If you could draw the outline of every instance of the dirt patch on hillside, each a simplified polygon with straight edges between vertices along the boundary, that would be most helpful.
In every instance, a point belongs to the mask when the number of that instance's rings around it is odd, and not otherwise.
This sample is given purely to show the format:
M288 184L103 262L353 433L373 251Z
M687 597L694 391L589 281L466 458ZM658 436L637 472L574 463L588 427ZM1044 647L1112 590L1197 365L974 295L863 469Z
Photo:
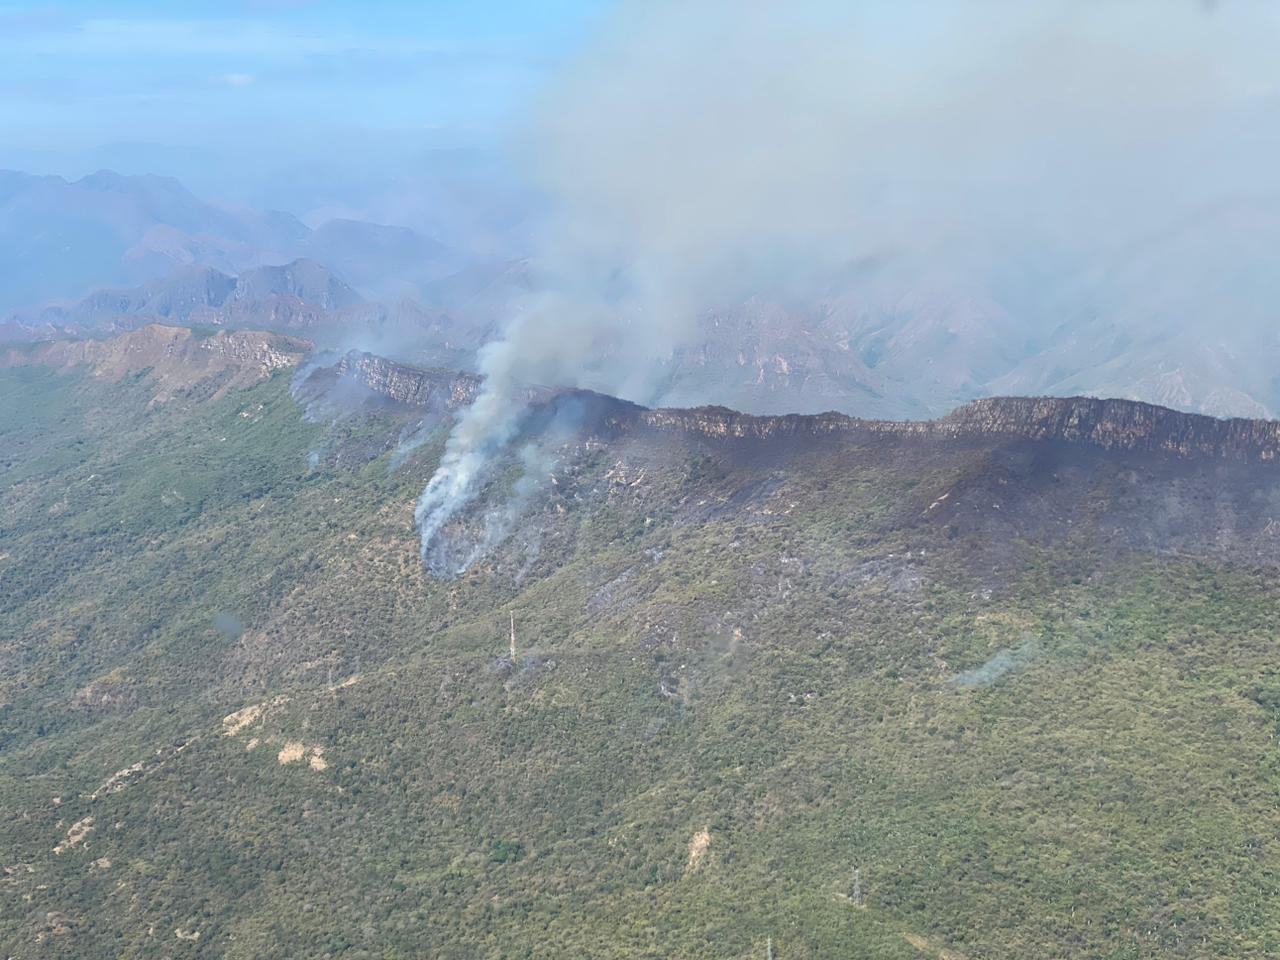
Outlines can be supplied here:
M705 863L712 840L709 829L703 828L695 833L688 844L688 857L685 870L686 875L698 871Z
M82 843L88 835L94 828L94 817L90 815L74 823L69 829L65 839L53 848L54 854L60 854Z
M90 800L96 800L102 796L120 791L126 786L130 780L140 774L144 769L144 761L138 761L132 765L117 771L88 796Z
M223 736L233 736L262 719L270 709L284 705L292 699L284 695L267 702L247 706L222 718Z
M283 765L299 761L305 756L306 750L304 744L292 741L286 743L282 749L278 752L278 762Z
M905 941L922 953L935 957L939 960L969 960L964 954L932 944L926 937L913 933L905 932L901 935Z
M260 719L264 708L260 705L251 705L224 717L222 721L223 727L223 735L228 736L233 736Z
M288 741L278 753L278 762L282 765L298 762L305 759L310 769L318 772L326 770L330 764L324 757L325 747L316 745L309 746L297 741Z

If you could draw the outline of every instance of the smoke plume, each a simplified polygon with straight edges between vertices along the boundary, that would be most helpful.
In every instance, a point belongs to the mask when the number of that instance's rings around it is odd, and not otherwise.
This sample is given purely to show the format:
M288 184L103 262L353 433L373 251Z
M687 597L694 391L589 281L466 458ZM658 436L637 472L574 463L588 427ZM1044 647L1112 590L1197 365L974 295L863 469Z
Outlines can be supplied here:
M1086 311L1101 308L1056 278L1089 276L1099 263L1124 263L1132 251L1231 198L1280 195L1277 184L1280 6L1246 0L1207 7L1193 0L1056 0L1027 4L948 0L905 4L791 0L638 0L622 3L541 100L521 149L552 209L537 239L538 296L522 306L479 360L485 388L459 421L417 509L424 551L451 517L475 497L494 458L521 430L526 384L585 386L645 403L661 390L664 360L692 337L707 313L754 297L813 303L835 270L866 258L891 259L900 280L866 292L891 306L921 276L960 289L999 288L1031 337L1061 316L1064 298ZM1142 316L1150 278L1111 274L1091 288L1116 308ZM1174 269L1202 261L1194 244Z

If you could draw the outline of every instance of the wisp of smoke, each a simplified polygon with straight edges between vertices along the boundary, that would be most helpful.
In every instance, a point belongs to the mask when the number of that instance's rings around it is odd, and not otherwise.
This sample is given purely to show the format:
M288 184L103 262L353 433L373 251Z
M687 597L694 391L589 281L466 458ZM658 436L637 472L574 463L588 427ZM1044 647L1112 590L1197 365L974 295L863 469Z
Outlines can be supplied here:
M543 442L530 442L520 448L518 456L521 474L514 484L511 494L501 505L486 512L480 536L464 550L460 557L449 557L447 551L437 549L439 553L428 560L429 567L446 575L463 572L508 538L532 498L545 488L549 474L555 463L555 454L551 445Z
M434 433L436 425L429 422L421 422L413 429L405 428L401 433L396 447L392 453L388 466L388 473L393 473L400 469L410 458L414 452L430 440Z
M496 412L479 408L476 422L485 432L476 437L454 430L439 468L418 503L416 515L422 530L422 557L431 573L448 578L460 574L506 539L511 533L532 498L546 487L557 460L558 447L572 435L580 423L581 409L571 398L563 399L550 422L540 428L538 437L522 444L516 457L520 472L506 500L484 513L479 536L471 543L451 542L439 536L443 527L476 496L497 461L498 454L513 440L529 410L518 391L488 393L493 404L500 404ZM460 424L478 408L474 404L464 414Z
M424 562L438 533L447 522L473 499L493 457L505 447L517 431L526 411L525 403L512 388L512 380L489 376L483 389L469 408L462 414L447 443L440 464L418 500L415 510L415 519L419 527Z

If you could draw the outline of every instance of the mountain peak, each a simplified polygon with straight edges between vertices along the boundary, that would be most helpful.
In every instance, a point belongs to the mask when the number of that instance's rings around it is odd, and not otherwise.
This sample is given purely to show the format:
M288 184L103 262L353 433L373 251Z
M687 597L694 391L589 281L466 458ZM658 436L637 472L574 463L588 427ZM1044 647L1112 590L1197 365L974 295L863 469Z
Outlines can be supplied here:
M237 299L261 300L271 296L292 296L328 310L340 309L361 303L362 299L352 288L317 261L307 258L299 258L285 264L257 267L246 271L238 277L235 295Z
M110 192L143 191L153 193L166 193L187 202L197 202L195 196L176 178L154 174L123 174L107 169L101 169L72 182L72 185L95 191Z

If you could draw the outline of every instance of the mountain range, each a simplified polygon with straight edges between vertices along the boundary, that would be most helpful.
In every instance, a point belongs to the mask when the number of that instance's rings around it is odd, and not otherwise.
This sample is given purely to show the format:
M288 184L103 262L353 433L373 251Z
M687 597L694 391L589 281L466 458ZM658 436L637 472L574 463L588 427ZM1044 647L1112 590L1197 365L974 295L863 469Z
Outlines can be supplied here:
M72 181L56 176L40 176L0 170L0 289L0 310L11 310L55 300L75 300L103 287L158 281L176 267L203 266L234 274L256 266L280 264L304 256L320 259L359 287L378 294L402 293L466 265L467 259L457 251L405 228L335 218L312 229L290 214L227 207L198 198L173 178L151 175L124 176L105 170Z
M745 284L740 298L699 314L654 373L644 401L680 405L721 403L755 413L837 411L871 417L932 417L978 397L1003 394L1078 394L1135 399L1218 416L1267 417L1280 408L1280 381L1272 374L1280 346L1273 250L1280 244L1280 215L1273 203L1240 201L1174 225L1162 234L1122 244L1102 243L1093 258L1042 262L944 248L926 255L881 253L811 277L804 292L781 298ZM0 336L10 340L103 334L157 321L302 332L328 347L366 349L415 363L473 368L477 351L543 288L537 258L496 261L445 246L404 228L336 219L312 229L286 214L231 210L197 199L173 179L100 173L74 181L12 173L0 174L0 255L15 267L4 272L0 303L10 305Z

